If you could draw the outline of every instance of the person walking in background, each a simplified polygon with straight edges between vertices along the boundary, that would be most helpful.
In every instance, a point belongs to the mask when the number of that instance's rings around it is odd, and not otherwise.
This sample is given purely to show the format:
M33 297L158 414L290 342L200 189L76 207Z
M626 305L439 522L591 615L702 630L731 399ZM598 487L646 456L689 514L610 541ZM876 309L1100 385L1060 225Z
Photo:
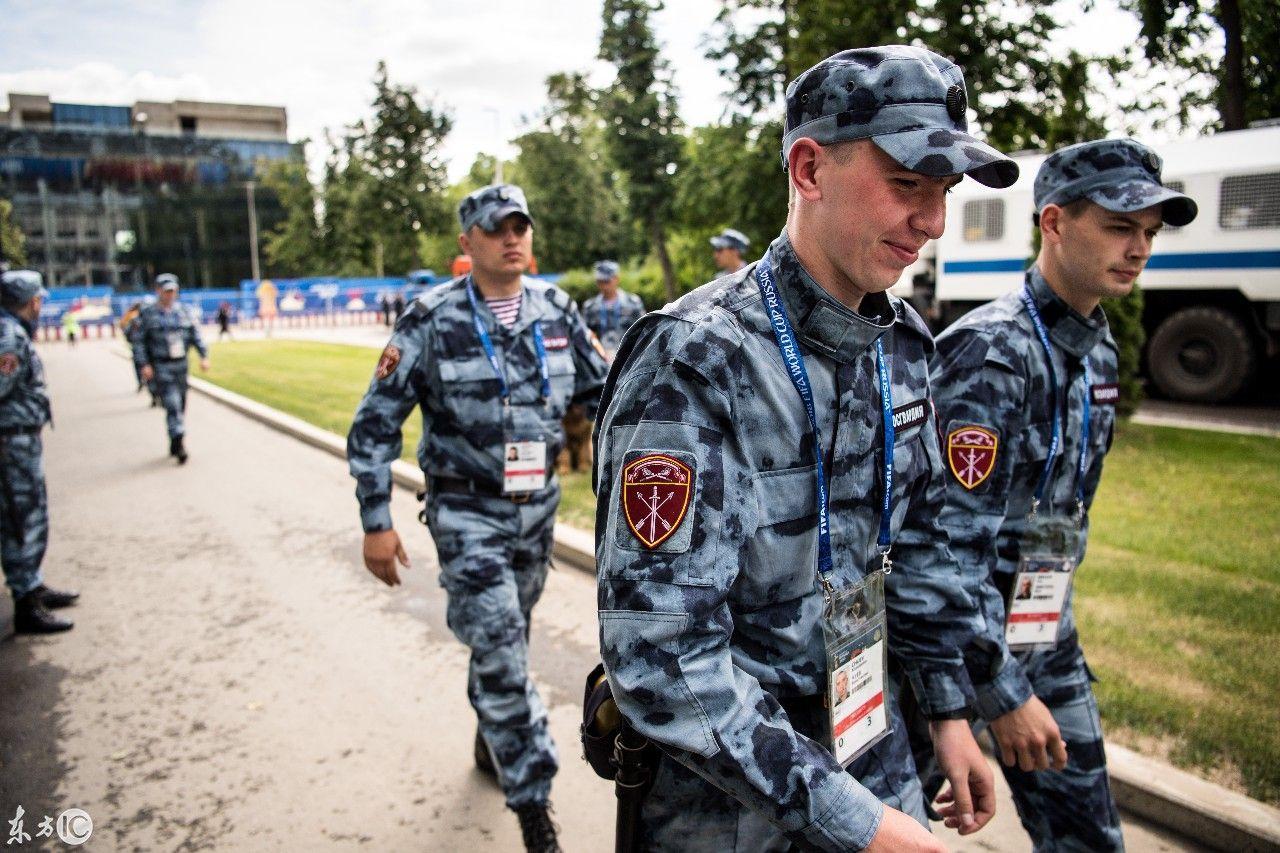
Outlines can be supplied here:
M65 338L69 346L74 347L76 344L77 338L80 334L81 328L78 317L78 308L75 303L62 313L61 322Z
M712 246L715 263L718 269L726 273L736 272L745 266L744 254L748 251L751 242L742 232L729 228L709 240Z
M582 306L583 321L596 336L611 360L626 332L645 312L644 304L639 297L620 288L620 269L617 262L610 260L602 260L595 265L594 270L598 293L585 301Z
M234 340L230 330L232 308L228 302L224 301L220 303L216 319L219 328L218 339L221 342L224 336L230 337Z
M142 308L138 318L138 332L133 345L133 358L145 381L154 381L156 393L165 409L167 429L170 442L169 452L181 465L187 461L188 455L184 445L185 427L184 417L187 388L189 349L194 348L199 352L201 371L209 370L208 350L202 338L198 323L189 307L178 302L179 284L176 276L166 273L156 277L156 302Z

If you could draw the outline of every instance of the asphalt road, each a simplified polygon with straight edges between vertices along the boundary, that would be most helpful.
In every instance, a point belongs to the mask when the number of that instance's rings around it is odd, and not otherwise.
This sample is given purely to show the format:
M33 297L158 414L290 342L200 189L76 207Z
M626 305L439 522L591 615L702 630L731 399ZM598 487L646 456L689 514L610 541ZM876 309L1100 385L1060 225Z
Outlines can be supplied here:
M189 464L179 468L167 456L162 414L135 394L128 364L111 353L109 341L43 348L55 403L56 429L46 433L46 459L52 516L52 542L45 568L48 582L82 590L75 631L53 638L10 637L0 643L0 837L7 839L19 805L31 840L4 850L68 849L55 839L36 836L41 818L79 807L95 821L89 850L520 849L517 826L496 788L471 765L474 719L465 695L466 653L447 630L433 549L411 495L397 491L392 511L414 563L401 589L388 590L363 571L353 486L343 463L194 394L188 407ZM532 671L548 706L563 765L552 794L567 851L597 851L611 848L614 798L610 786L595 778L577 754L576 731L582 677L595 659L595 595L592 577L569 567L552 572L533 626ZM955 850L1028 851L1005 792L995 823L970 841L948 836ZM1191 850L1141 824L1125 823L1131 852ZM0 604L0 636L12 631L6 596Z

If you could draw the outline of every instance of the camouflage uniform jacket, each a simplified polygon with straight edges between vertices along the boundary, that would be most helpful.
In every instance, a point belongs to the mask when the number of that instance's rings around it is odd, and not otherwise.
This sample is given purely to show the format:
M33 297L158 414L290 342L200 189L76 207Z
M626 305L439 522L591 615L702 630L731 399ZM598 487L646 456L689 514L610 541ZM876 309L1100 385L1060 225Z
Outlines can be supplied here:
M523 278L524 293L516 322L510 330L501 325L477 293L480 315L490 335L510 392L509 407L501 403L498 380L475 331L465 277L430 289L415 299L401 315L351 426L347 447L350 472L355 477L364 531L390 530L391 463L401 455L401 425L416 404L421 406L424 433L418 449L419 465L428 477L459 478L493 490L502 487L504 438L547 440L547 464L551 467L565 440L561 422L569 405L582 402L593 418L607 367L590 340L573 300L557 287L535 279ZM541 321L551 385L551 397L544 402L533 332L534 321Z
M0 308L0 429L38 429L51 420L51 412L43 365L33 343L34 325Z
M862 849L877 829L882 804L840 766L826 748L796 732L777 700L822 695L827 674L821 624L823 598L816 575L817 509L813 437L804 407L783 365L755 279L755 264L703 287L639 321L625 339L607 384L597 434L597 551L602 654L618 704L630 721L674 757L775 823L792 838L826 850ZM897 429L892 520L894 570L885 581L890 643L928 716L943 716L969 706L973 698L960 651L980 629L979 611L964 589L937 519L945 490L936 434L930 413L926 358L933 340L917 314L900 300L883 294L866 297L861 311L889 321L882 325L835 302L803 270L784 232L771 248L779 292L803 346L828 463L834 586L847 587L881 565L876 543L882 491L883 425L873 342L882 335L891 374ZM655 452L675 458L693 470L692 498L674 533L651 549L639 542L624 516L621 475L624 466Z
M177 301L167 310L155 303L143 306L139 312L131 335L126 331L126 338L131 341L134 363L140 366L178 360L170 356L170 335L179 335L182 351L180 358L184 361L189 348L194 347L202 358L208 357L208 350L203 340L199 325L191 308Z
M637 295L618 289L616 302L612 307L606 308L602 295L598 293L585 301L582 306L583 320L587 327L593 331L606 349L612 352L616 350L627 330L645 314L644 304Z
M981 716L991 720L1019 707L1032 696L1032 686L1004 642L1005 601L995 579L1004 575L1006 588L1020 559L1020 541L1050 446L1052 406L1046 356L1018 289L966 315L939 337L930 373L937 414L947 444L955 431L977 425L997 435L995 459L986 477L967 488L962 463L949 457L946 508L941 520L950 535L952 550L965 568L967 586L983 607L987 632L967 654ZM1053 346L1053 363L1060 399L1066 389L1061 449L1039 513L1074 513L1085 393L1091 394L1090 444L1083 481L1086 510L1091 505L1112 438L1117 396L1117 348L1100 307L1090 318L1081 317L1052 292L1037 267L1029 275L1032 294ZM1059 638L1075 632L1069 601ZM1085 513L1077 565L1083 559L1089 519ZM1088 359L1091 388L1083 386L1083 359Z

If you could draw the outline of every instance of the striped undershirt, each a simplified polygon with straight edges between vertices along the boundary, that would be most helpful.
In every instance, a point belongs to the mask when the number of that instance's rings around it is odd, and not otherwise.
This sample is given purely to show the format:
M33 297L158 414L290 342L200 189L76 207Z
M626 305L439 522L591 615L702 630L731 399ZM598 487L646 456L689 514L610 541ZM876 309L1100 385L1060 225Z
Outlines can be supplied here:
M497 299L485 299L486 303L497 319L503 326L509 329L513 327L518 315L522 298L522 292L512 297Z

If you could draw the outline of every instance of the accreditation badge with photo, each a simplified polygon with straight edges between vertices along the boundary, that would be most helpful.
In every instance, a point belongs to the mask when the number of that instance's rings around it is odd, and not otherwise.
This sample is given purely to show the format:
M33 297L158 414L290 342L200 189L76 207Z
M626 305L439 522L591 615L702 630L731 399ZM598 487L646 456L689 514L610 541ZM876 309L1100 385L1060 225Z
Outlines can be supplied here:
M547 482L547 444L544 438L520 439L508 436L504 442L503 494L524 493L543 490Z
M1022 544L1022 552L1006 606L1005 640L1011 651L1040 651L1053 649L1056 645L1074 577L1080 535L1079 522L1074 518L1032 516L1028 521Z
M832 593L823 624L827 663L827 685L826 704L828 708L830 749L841 766L847 766L890 733L885 694L887 665L887 635L884 600L884 572L876 571L856 584Z

